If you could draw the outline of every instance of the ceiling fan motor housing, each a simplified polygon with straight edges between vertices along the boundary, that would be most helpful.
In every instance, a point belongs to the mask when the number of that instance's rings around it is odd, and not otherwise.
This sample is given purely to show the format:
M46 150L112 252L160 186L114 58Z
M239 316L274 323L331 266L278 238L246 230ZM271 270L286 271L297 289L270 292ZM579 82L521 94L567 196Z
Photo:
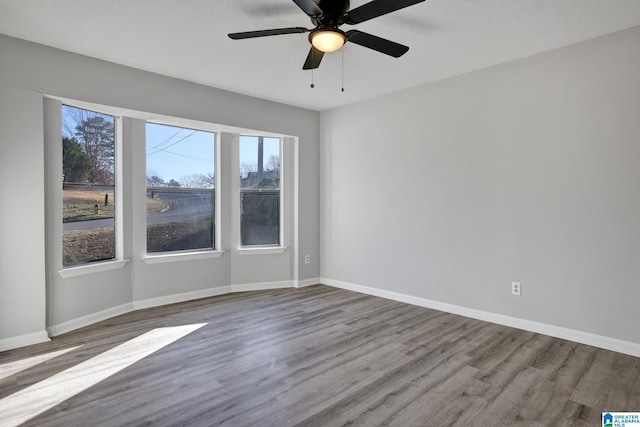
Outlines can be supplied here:
M311 21L316 27L327 26L332 26L336 27L344 23L344 17L350 9L350 0L313 0L323 12L321 15L315 16L311 16Z

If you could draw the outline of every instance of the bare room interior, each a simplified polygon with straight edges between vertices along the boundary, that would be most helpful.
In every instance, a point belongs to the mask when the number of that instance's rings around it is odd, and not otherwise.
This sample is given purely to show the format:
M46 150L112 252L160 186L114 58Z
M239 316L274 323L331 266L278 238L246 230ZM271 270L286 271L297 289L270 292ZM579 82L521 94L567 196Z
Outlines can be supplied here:
M0 425L5 426L212 426L427 426L589 426L640 419L640 49L640 3L636 0L262 0L56 0L0 0Z

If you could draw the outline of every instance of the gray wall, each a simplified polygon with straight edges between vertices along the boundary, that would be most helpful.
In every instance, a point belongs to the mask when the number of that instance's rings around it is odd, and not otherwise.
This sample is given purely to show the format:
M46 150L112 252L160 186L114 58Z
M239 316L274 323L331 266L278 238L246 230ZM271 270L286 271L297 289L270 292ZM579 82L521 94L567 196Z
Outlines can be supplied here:
M640 27L551 52L498 66L321 114L321 276L339 281L629 341L640 344L640 190ZM522 297L511 296L511 281L522 282Z
M44 231L45 210L44 203L44 157L42 148L43 118L41 97L36 94L0 87L0 193L2 197L0 214L0 350L5 344L24 345L46 339L45 322L45 274Z
M2 191L6 197L1 210L2 238L0 242L0 348L42 338L45 325L45 295L47 300L46 326L57 325L131 306L132 301L196 292L219 286L231 286L232 270L229 252L218 259L187 261L183 263L145 265L141 259L144 236L130 226L144 224L140 206L136 201L144 182L144 171L132 165L144 158L144 146L124 146L125 161L123 175L126 180L123 190L126 241L124 255L133 260L122 269L63 279L57 273L57 259L45 268L45 244L54 249L57 243L45 238L44 222L55 216L59 206L56 201L45 200L45 188L57 186L44 177L57 175L55 171L46 171L45 133L56 133L55 126L45 121L48 129L43 129L43 107L54 111L56 101L45 100L48 95L114 107L298 137L298 235L291 239L296 251L290 249L273 264L268 261L269 255L248 257L243 261L243 272L250 270L251 276L237 274L234 283L245 283L258 275L263 281L302 280L319 277L319 113L233 93L141 71L0 35L0 136ZM143 123L136 119L124 119L123 136L130 141L141 141ZM304 264L304 254L310 254L315 262ZM16 178L20 180L20 187L14 186Z
M299 136L299 199L298 268L300 280L323 277L640 343L638 321L640 238L640 196L637 190L640 174L639 120L640 102L640 28L636 28L574 46L321 114L286 106L160 76L0 36L0 168L2 192L12 201L0 208L0 260L0 346L42 340L45 326L75 319L137 300L193 291L232 282L230 259L221 263L190 261L181 267L195 278L179 286L164 265L134 268L135 262L116 272L56 282L54 269L44 263L45 234L44 223L53 204L46 201L43 113L43 94L166 115ZM126 188L124 197L134 208L124 213L131 223L140 221L140 209L135 208L139 188ZM142 123L133 119L124 121L124 134L140 135ZM133 230L133 244L124 248L126 256L140 258L134 250L141 236ZM522 281L522 297L510 296L510 281ZM7 184L18 176L29 190L28 194ZM139 170L125 168L124 174L140 182ZM140 147L129 147L132 160L141 157ZM306 253L313 257L310 266L301 261ZM249 278L262 277L253 270Z

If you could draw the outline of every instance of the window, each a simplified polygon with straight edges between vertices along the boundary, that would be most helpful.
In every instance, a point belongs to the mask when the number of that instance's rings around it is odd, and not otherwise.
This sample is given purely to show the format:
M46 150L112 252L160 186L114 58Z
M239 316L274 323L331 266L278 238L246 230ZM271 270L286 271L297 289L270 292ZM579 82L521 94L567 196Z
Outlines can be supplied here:
M147 122L146 129L147 220L147 253L154 253L193 250L214 249L215 235L215 134L211 132Z
M63 267L71 267L93 262L116 259L115 206L115 117L93 111L62 105L63 193Z
M240 192L241 216L240 220L241 246L277 246L281 245L280 218L281 203L280 192L281 170L280 164L281 154L281 142L280 138L245 136L240 136Z

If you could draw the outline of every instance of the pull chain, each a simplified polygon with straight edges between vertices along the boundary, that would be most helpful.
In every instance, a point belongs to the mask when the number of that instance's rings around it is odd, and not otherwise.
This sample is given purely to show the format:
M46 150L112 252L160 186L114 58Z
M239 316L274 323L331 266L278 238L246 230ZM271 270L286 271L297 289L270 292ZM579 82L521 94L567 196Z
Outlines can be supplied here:
M342 48L341 51L341 92L345 92L344 85L344 48ZM315 88L314 79L314 70L312 67L311 72L311 81L310 88ZM315 53L312 51L311 56Z
M341 50L342 58L342 85L341 92L344 92L344 46Z
M314 70L312 67L311 72L311 83L310 87L313 89L315 87L314 82ZM312 61L313 63L314 49L311 50L311 55Z

